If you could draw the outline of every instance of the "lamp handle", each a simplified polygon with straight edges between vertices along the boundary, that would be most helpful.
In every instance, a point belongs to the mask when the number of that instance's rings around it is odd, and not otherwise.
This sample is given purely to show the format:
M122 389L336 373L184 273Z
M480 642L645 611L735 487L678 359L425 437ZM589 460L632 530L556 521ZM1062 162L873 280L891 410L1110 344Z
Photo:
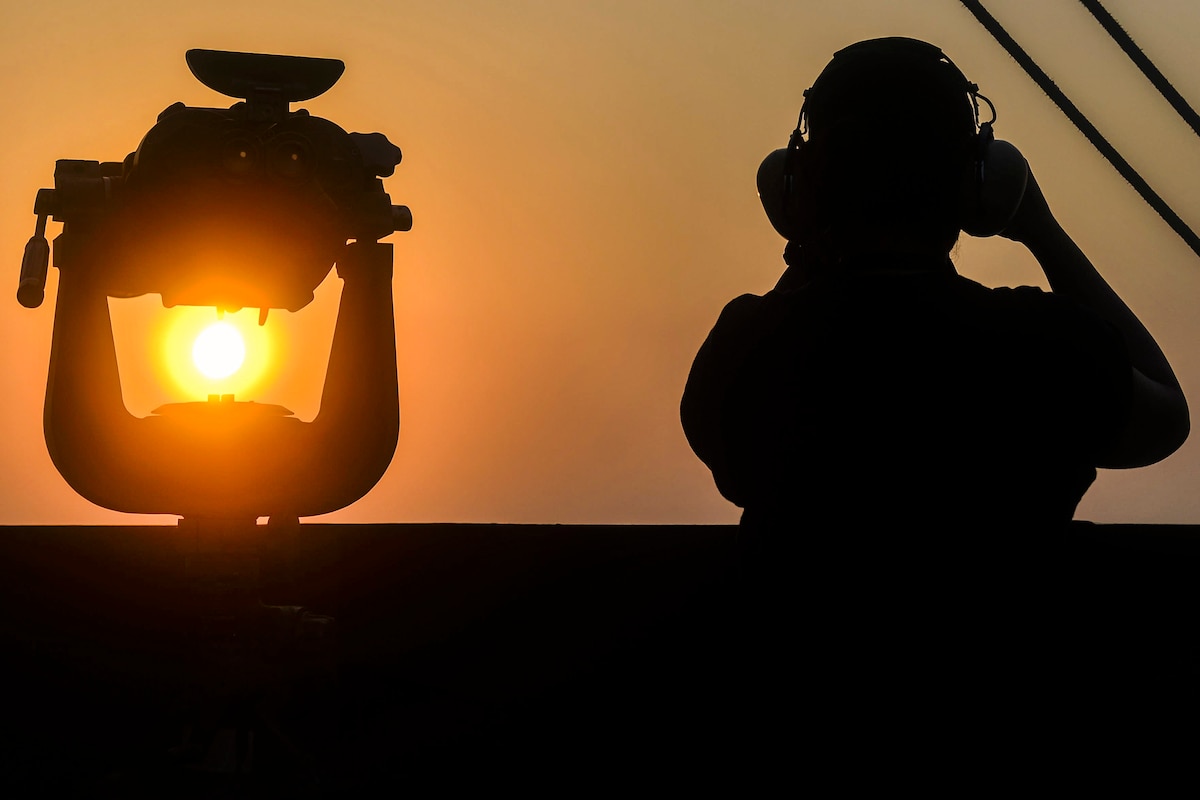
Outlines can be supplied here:
M50 253L50 247L45 235L47 216L39 213L35 233L27 242L22 259L19 285L17 291L18 303L27 308L38 308L43 302L47 277Z

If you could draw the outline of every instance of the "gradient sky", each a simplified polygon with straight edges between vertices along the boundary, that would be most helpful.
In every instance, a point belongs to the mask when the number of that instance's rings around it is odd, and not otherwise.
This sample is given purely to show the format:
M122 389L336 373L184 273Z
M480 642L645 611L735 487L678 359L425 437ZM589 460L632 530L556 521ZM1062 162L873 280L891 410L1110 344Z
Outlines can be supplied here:
M1200 262L1095 152L958 2L873 0L510 0L506 2L210 2L193 4L122 2L6 3L0 14L0 88L8 130L0 156L0 252L9 254L8 294L0 296L0 524L108 524L171 520L109 513L76 496L50 464L40 424L58 272L52 269L45 306L31 312L14 300L21 252L34 227L32 204L37 188L51 185L56 158L119 160L134 149L161 109L178 100L197 107L230 105L191 77L182 55L193 47L341 58L347 73L330 92L302 105L350 130L384 132L405 151L405 161L387 184L394 201L412 207L414 231L395 235L395 295L402 424L391 470L365 499L326 519L345 522L731 523L738 518L689 449L678 423L678 402L692 358L725 302L740 293L768 291L780 273L783 243L760 211L753 179L762 156L787 142L804 91L835 50L861 39L890 35L918 37L939 45L999 107L997 134L1023 149L1059 219L1160 341L1200 414ZM1200 143L1081 7L1072 1L995 0L985 4L1186 221L1200 227ZM1200 434L1164 463L1141 470L1104 472L1079 508L1079 518L1110 522L1200 522ZM282 403L308 419L315 413L340 288L331 277L312 306L293 316L275 310L269 323L286 334L279 379L248 399ZM1200 104L1200 5L1188 0L1109 0L1108 7L1186 98ZM127 406L139 415L175 397L153 367L152 335L168 313L151 297L112 303ZM963 239L955 257L960 272L988 285L1045 284L1032 258L1012 242ZM903 157L888 150L886 122L881 119L879 158Z

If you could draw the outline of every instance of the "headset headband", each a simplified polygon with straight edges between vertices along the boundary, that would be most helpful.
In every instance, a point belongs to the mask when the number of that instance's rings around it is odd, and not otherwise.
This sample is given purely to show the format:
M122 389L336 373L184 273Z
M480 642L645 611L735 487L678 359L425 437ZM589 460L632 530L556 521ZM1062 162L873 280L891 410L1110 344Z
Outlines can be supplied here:
M797 125L788 146L795 146L807 132L809 103L816 97L818 101L828 85L848 70L867 61L890 60L903 60L916 64L945 64L950 70L949 76L957 89L968 98L971 104L976 129L992 125L996 119L996 109L987 97L980 94L978 85L967 79L957 65L936 46L920 40L904 37L885 37L852 44L836 52L831 60L814 82L804 93L804 98ZM991 118L981 124L979 118L979 103L981 99L988 107Z

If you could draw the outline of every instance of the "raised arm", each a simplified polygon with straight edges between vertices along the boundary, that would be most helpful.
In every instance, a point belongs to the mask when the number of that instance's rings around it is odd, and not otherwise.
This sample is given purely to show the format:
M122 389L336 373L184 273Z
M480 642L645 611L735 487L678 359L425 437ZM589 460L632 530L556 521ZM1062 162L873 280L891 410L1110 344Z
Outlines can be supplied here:
M1096 466L1109 468L1124 468L1144 466L1164 459L1181 446L1189 434L1190 424L1186 399L1165 355L1149 331L1109 285L1054 217L1034 177L1031 173L1017 215L1001 235L1026 246L1039 263L1054 293L1071 299L1112 323L1124 337L1133 367L1131 408L1127 424Z

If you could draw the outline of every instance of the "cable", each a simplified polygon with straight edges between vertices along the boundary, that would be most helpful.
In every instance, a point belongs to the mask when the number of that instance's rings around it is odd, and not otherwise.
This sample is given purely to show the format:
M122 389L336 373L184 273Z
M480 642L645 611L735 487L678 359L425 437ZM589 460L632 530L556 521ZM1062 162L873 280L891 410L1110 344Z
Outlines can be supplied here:
M1199 137L1200 135L1200 115L1194 110L1137 45L1129 35L1098 0L1079 0L1082 4L1104 28L1135 65Z
M1143 199L1184 241L1196 254L1200 257L1200 238L1147 183L1138 173L1100 133L1049 77L977 0L960 0L963 4L993 37L1025 71L1098 151L1139 194Z

